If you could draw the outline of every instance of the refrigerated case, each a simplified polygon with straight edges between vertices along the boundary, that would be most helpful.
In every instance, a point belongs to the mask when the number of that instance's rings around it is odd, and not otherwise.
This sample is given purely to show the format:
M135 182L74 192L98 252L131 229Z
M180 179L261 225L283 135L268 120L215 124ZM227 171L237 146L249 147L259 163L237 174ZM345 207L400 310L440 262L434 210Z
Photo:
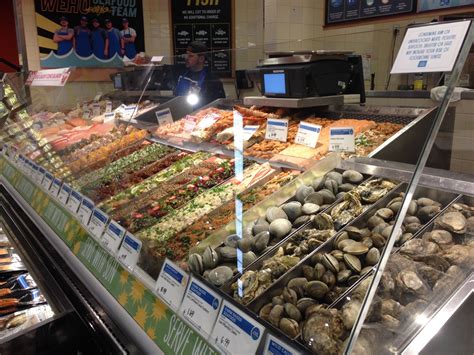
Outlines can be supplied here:
M431 108L390 108L348 104L291 110L280 107L248 107L239 101L220 100L173 123L146 126L127 124L127 120L79 118L69 113L39 115L26 97L16 93L14 80L4 80L7 97L2 150L2 219L26 260L32 259L31 270L44 270L59 287L51 293L43 286L46 298L53 305L56 298L73 305L67 308L78 328L84 327L93 342L79 345L125 352L202 353L276 353L284 349L292 353L341 353L353 338L353 352L392 353L418 353L442 325L446 324L439 336L448 336L455 328L469 333L473 321L461 316L472 309L473 219L472 176L449 172L450 151L425 151L425 138L436 140L436 134L426 134L440 118L440 106ZM355 152L343 152L331 149L330 128L339 129L353 127ZM319 143L314 147L297 137L301 123L320 126ZM404 200L421 154L427 154L427 165L409 203ZM269 119L288 123L286 143L267 136ZM376 293L359 337L351 331L364 321L359 315L368 288ZM391 236L398 211L407 206L400 237ZM379 285L369 287L385 254L389 258ZM459 333L460 340L450 344L454 351L472 348L469 337ZM451 130L455 112L451 109L444 116L444 129ZM242 137L247 126L253 126L247 140ZM425 351L436 347L436 336ZM392 240L396 247L384 248ZM104 102L98 117L107 109ZM9 340L16 345L21 337Z

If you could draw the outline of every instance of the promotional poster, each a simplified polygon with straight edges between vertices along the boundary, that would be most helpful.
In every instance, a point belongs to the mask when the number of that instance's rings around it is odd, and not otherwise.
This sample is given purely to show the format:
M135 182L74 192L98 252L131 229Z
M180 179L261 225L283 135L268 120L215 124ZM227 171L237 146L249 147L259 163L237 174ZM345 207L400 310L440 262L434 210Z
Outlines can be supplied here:
M35 0L36 22L39 48L42 68L75 67L120 67L124 65L124 61L131 60L139 53L144 51L143 9L142 0Z
M418 0L417 11L420 12L450 8L462 6L474 5L474 0Z
M326 7L326 23L330 23L345 22L369 18L373 18L404 13L413 12L415 0L327 0Z

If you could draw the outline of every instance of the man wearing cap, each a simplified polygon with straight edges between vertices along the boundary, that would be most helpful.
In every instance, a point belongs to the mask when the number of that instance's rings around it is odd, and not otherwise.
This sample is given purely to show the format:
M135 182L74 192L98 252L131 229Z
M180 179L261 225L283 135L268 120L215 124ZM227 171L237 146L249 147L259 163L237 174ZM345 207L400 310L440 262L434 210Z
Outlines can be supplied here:
M136 54L136 49L134 44L136 37L136 31L132 28L129 27L128 19L124 18L122 19L123 30L120 31L121 39L121 46L122 54L126 56L127 58L131 59L135 58Z
M54 32L53 41L58 44L57 55L63 55L69 53L74 46L74 30L68 27L69 23L66 17L63 16L59 19L61 27Z
M90 39L91 33L90 29L87 26L88 22L87 17L83 16L80 19L80 25L74 28L75 38L75 48L76 52L79 56L86 57L90 56L92 53L91 43Z
M192 93L196 94L199 99L198 104L195 105L195 109L201 107L219 98L225 98L225 92L223 88L223 85L219 78L212 74L209 68L205 67L206 57L208 50L206 46L202 42L194 41L189 44L186 51L186 58L185 62L186 70L183 75L179 76L178 82L175 91L175 96L186 96Z
M93 54L100 59L106 59L108 55L109 40L106 31L100 27L100 22L96 17L92 21L93 28L91 36Z
M118 54L121 55L120 46L121 46L120 35L120 31L116 28L114 28L112 23L111 20L107 19L105 21L106 30L108 41L108 58L110 58L114 57L116 53L120 53Z

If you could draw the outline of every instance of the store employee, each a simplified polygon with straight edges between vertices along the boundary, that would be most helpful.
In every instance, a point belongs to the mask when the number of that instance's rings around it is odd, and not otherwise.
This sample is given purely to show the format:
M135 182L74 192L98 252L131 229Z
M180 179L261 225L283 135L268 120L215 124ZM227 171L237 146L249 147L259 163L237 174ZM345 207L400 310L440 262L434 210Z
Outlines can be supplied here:
M225 98L225 92L223 88L223 85L219 78L212 74L209 68L205 67L207 47L202 42L194 41L189 44L186 51L186 58L185 63L186 69L183 74L179 76L177 85L175 89L175 96L185 96L195 92L199 99L198 103L194 106L197 108L204 106L219 98Z

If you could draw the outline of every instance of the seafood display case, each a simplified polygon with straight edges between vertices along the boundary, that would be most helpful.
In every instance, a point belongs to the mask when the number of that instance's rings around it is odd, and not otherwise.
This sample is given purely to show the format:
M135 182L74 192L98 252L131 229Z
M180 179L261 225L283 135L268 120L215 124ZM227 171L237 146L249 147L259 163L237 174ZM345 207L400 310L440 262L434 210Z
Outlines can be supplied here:
M94 96L81 105L61 112L48 111L28 97L16 81L4 79L4 99L0 169L2 221L52 307L57 330L69 316L72 323L94 341L87 345L124 353L277 353L343 353L349 348L354 353L410 353L423 334L437 323L451 330L446 313L473 306L466 301L473 270L474 246L472 241L474 208L472 176L449 173L452 138L443 137L443 149L437 149L437 134L428 135L434 150L426 151L427 132L444 117L441 130L452 131L455 109L450 108L440 116L440 108L384 107L354 104L296 108L246 106L242 101L222 99L191 113L172 113L172 120L157 122L155 113L167 107L144 102L116 102ZM427 159L416 189L410 193L417 160L425 154ZM339 143L334 140L332 132L352 137ZM378 286L372 284L379 275L380 264L387 262ZM41 327L24 331L25 339L40 331ZM11 337L8 346L17 346L22 337ZM459 316L449 320L466 322ZM374 300L365 301L371 292Z

